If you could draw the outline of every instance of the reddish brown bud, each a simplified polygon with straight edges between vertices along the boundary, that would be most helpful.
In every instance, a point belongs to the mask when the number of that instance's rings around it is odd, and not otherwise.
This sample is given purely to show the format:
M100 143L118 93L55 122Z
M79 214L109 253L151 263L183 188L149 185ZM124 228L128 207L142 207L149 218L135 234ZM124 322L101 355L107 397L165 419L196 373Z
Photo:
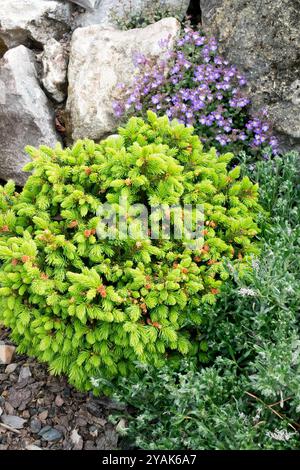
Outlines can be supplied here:
M217 263L217 261L212 259L207 262L208 265L212 265L216 263Z
M147 311L147 307L145 303L141 303L143 304L140 304L140 308L142 309L143 313L146 313Z
M87 238L89 238L91 234L91 230L85 230L84 232L84 236Z
M78 222L75 220L73 220L69 225L68 227L71 228L73 228L78 226Z
M211 291L211 293L215 295L219 293L220 292L219 289L215 288L212 288Z
M100 297L105 298L107 295L105 287L102 285L101 285L97 288L97 292L102 296Z

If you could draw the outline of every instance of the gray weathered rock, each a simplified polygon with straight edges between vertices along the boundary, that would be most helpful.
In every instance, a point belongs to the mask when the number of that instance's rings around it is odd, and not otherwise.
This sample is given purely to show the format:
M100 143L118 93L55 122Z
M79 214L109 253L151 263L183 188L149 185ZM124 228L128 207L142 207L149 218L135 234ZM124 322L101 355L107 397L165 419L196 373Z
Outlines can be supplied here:
M51 38L59 38L70 29L72 6L69 2L50 0L0 0L0 58L7 49L23 44L27 45L32 43L36 43L40 45L44 44Z
M300 1L290 0L200 0L203 24L210 32L216 34L220 39L222 49L231 62L237 65L246 75L248 79L250 92L253 98L253 111L265 106L268 111L270 118L274 123L274 131L279 135L283 149L292 146L300 147L300 89L299 85L300 73L300 64L299 60L300 40L299 30L300 18Z
M222 5L223 1L224 0L200 0L201 19L203 24L206 25L210 25L213 18L218 8Z
M52 98L59 103L63 101L66 97L67 87L67 77L68 55L64 46L59 42L52 38L44 47L44 51L42 55L42 62L43 66L42 81L44 87Z
M37 76L33 53L24 46L19 46L8 51L0 61L0 90L2 89L0 96L0 178L5 179L13 178L19 184L24 184L28 175L22 172L23 166L29 161L29 157L25 154L24 149L26 145L38 146L42 144L53 146L59 139L54 128L54 116L45 93L41 90Z
M113 11L113 17L116 13L119 18L127 17L129 12L133 14L137 14L144 11L145 5L151 2L148 0L101 0L98 6L94 11L85 13L79 16L77 20L78 26L87 26L97 24L113 25L114 22L112 16ZM162 2L157 2L168 6L168 8L171 14L180 13L183 18L189 6L190 0L165 0ZM159 8L159 6L155 6L155 8Z
M79 138L88 137L94 139L99 139L108 133L112 133L119 124L114 114L112 106L119 82L128 83L132 81L135 68L133 61L134 53L141 52L147 55L159 56L163 54L165 46L160 45L160 40L170 38L169 47L171 47L180 30L179 22L173 18L166 18L145 28L126 31L107 29L100 26L92 26L75 30L72 40L69 68L69 89L67 105L67 112L69 116L70 133L74 140Z

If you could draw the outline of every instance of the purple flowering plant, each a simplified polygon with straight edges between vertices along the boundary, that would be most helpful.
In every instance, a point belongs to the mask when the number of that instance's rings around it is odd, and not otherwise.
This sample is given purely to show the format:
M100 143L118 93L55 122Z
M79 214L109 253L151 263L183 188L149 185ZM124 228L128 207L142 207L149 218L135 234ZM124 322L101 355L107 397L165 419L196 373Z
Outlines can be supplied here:
M277 140L272 134L270 125L266 120L266 114L263 110L259 115L252 117L249 112L250 99L246 94L246 79L241 75L236 67L231 65L221 57L218 51L218 45L215 38L206 36L200 31L187 27L177 41L173 50L166 53L162 59L137 55L136 60L137 70L132 84L127 86L120 84L120 93L113 104L115 114L119 117L127 117L134 114L144 116L147 110L151 110L160 116L165 114L171 119L175 118L186 125L193 126L207 149L213 146L220 151L232 151L236 154L245 151L252 156L259 157L277 153Z

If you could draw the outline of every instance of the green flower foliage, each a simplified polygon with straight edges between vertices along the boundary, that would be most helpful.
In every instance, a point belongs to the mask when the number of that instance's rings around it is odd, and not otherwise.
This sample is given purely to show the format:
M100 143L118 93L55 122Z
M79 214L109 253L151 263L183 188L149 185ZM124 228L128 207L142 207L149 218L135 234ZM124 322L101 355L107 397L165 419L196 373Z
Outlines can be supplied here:
M136 28L143 28L160 20L167 17L174 17L181 22L183 19L182 11L183 9L181 4L177 8L169 2L164 0L148 0L142 3L141 7L138 9L135 1L133 6L131 1L124 3L124 1L120 0L116 6L110 10L110 20L119 28L123 30L128 30Z
M105 383L120 375L125 376L134 371L136 361L162 366L171 351L203 357L208 345L199 339L198 326L201 322L201 306L214 303L228 274L227 265L229 261L243 274L249 270L248 259L259 251L254 239L258 231L255 219L261 210L257 200L258 187L247 177L240 179L238 167L228 171L226 167L232 157L231 153L217 157L215 149L204 152L199 138L193 134L193 129L149 112L147 120L133 117L119 133L97 144L89 140L79 141L70 149L42 147L38 150L31 147L27 149L33 160L25 169L33 172L20 195L14 197L12 184L1 191L0 258L4 261L0 271L0 321L12 329L12 338L18 345L19 350L48 363L52 372L67 374L71 383L80 389L93 389L93 377L102 377L106 393ZM101 228L99 210L108 201L121 216L120 198L126 198L130 206L141 202L144 206L199 204L204 206L203 246L192 250L186 239L165 239L161 236L157 239L129 237L123 239L120 232L114 239L108 231L108 238L97 237L96 230ZM138 228L134 218L127 215L126 224L136 236Z

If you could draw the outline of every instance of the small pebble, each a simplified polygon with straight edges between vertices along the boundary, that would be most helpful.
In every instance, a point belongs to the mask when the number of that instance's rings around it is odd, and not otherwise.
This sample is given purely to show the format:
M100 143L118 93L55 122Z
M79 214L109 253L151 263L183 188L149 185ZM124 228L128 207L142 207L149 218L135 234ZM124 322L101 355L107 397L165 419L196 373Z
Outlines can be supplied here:
M88 412L94 416L98 417L102 417L103 415L103 413L101 407L97 406L98 405L93 402L88 402L87 404L87 408Z
M14 355L15 351L16 348L14 346L5 344L2 340L0 343L0 364L10 364Z
M39 433L38 432L39 436L44 436L42 435L51 429L51 426L47 425L48 426L45 426L42 428L41 429Z
M6 401L4 406L6 414L9 415L13 415L15 413L15 409L13 407L10 403Z
M21 367L19 375L18 382L20 382L27 379L32 376L30 369L28 366L24 366L22 367Z
M97 437L98 435L98 428L94 425L93 425L89 427L89 432L93 437Z
M30 424L30 428L32 432L38 434L40 432L41 428L41 423L38 419L34 418L32 420L31 418Z
M5 371L6 374L10 374L14 372L18 366L18 364L14 363L9 364L6 368Z
M39 413L38 417L41 421L45 421L47 419L48 415L48 410L44 410L43 412Z
M60 407L64 404L64 400L62 399L60 395L57 395L55 401L55 405L59 407Z
M43 440L48 442L52 442L60 440L63 436L61 432L54 428L49 427L51 426L47 426L43 428L42 429L39 433L39 435L41 435Z

